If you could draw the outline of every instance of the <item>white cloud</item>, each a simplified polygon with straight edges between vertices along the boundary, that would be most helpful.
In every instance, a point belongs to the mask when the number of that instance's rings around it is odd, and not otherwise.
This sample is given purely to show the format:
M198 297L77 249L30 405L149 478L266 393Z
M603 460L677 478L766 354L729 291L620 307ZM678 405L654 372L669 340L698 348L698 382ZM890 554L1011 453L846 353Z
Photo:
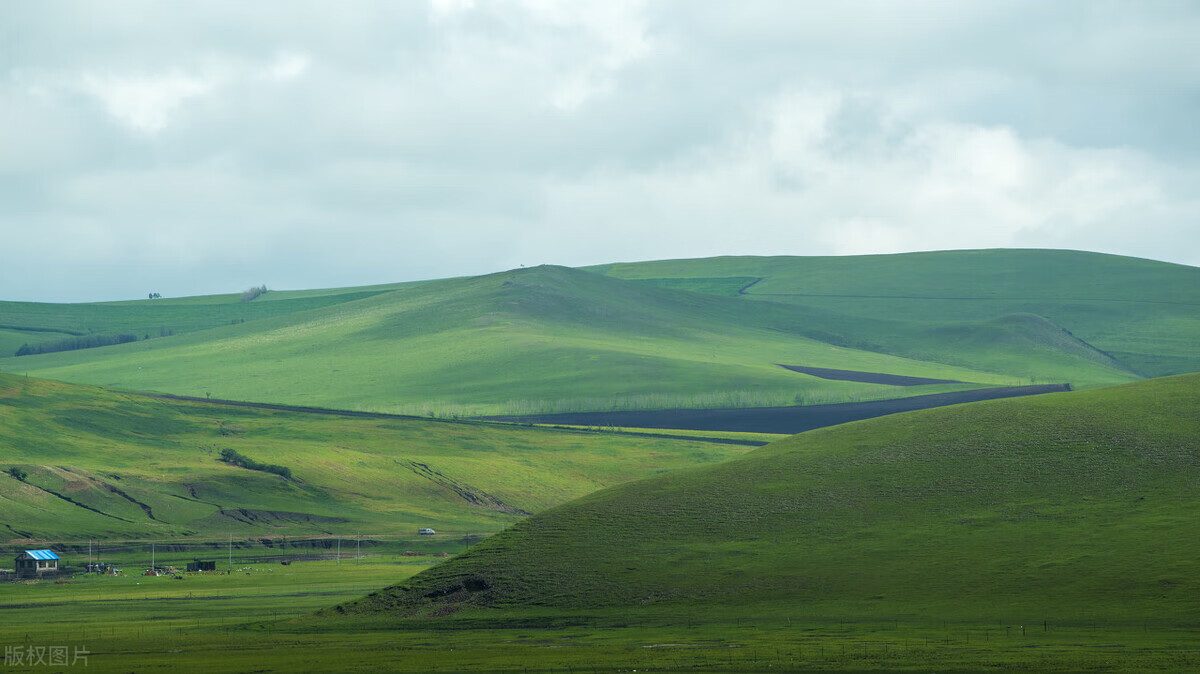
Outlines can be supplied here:
M459 0L436 0L431 4L433 24L447 47L440 65L451 82L480 81L486 78L514 83L514 97L530 86L537 88L541 102L560 112L571 112L614 91L622 71L650 55L653 46L644 15L645 0L616 0L600 3L580 3L551 0L513 0L480 5Z
M150 135L158 133L167 126L172 115L186 100L208 94L222 83L222 78L215 74L188 74L180 72L171 72L153 75L132 75L109 73L83 72L79 86L82 91L99 99L112 117L129 128Z
M474 0L430 0L430 6L434 20L447 18L474 8L475 4Z
M177 278L171 293L229 289L222 284L344 285L472 273L541 262L570 264L721 254L819 254L1008 245L1084 248L1199 264L1200 138L1192 112L1200 74L1193 44L1200 10L1185 3L1110 3L1022 0L852 0L826 5L790 2L470 0L362 1L352 11L309 0L108 5L62 0L6 6L4 24L23 37L0 51L0 231L18 231L0 249L0 281L28 278L29 293L4 288L0 296L66 300L145 295L145 270Z
M302 76L310 68L310 59L307 55L290 52L278 54L272 62L261 71L261 77L268 80L282 82L296 79Z
M628 258L626 241L639 240L648 249L646 257L734 253L775 254L853 254L950 248L1062 245L1064 241L1093 240L1095 246L1120 247L1111 235L1124 231L1131 237L1162 237L1177 221L1146 218L1161 202L1179 199L1163 192L1175 170L1133 150L1072 148L1052 140L1024 138L1008 128L911 118L886 100L861 92L847 93L829 89L786 93L762 106L760 121L722 144L646 172L601 171L573 180L556 182L549 190L549 221L607 233L589 244L599 258ZM844 127L841 118L864 106L876 112L872 122L858 117L854 126ZM1162 258L1170 255L1169 239L1163 238ZM650 222L658 234L643 234ZM1138 232L1129 230L1136 216Z
M86 70L80 74L74 88L99 100L110 116L128 129L147 136L153 136L163 131L189 102L218 94L220 90L236 84L258 80L284 83L299 79L308 71L311 61L306 54L287 51L276 54L267 64L257 64L248 60L208 58L199 66L191 68L178 67L160 71ZM49 81L62 81L62 76L50 76Z
M609 2L585 4L563 2L558 0L522 0L525 6L537 20L544 22L551 30L572 32L580 30L589 38L582 45L584 54L576 58L570 68L560 76L550 96L550 103L559 110L570 111L578 108L592 99L610 93L621 70L645 57L651 52L652 46L643 15L643 0L616 0Z

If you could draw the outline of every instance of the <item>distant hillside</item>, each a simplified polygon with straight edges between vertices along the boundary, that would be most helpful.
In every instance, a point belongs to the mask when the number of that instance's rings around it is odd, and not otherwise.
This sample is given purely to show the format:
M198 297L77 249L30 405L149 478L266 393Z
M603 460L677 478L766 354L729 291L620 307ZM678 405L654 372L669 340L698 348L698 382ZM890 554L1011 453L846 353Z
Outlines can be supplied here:
M803 433L719 465L682 470L604 490L529 518L447 563L338 610L343 613L450 617L468 622L606 616L632 621L652 616L688 616L688 621L726 620L733 616L805 616L837 621L935 619L1011 624L1095 621L1110 625L1196 625L1195 596L1200 587L1200 543L1193 534L1200 514L1197 479L1200 462L1200 375L1188 375L1096 390L978 403L904 414Z
M159 536L336 532L412 533L419 526L483 533L495 531L524 516L606 486L676 468L723 460L744 452L746 447L705 442L398 418L352 418L159 400L0 373L0 539L71 539Z
M364 298L413 284L306 291L271 291L246 303L239 294L115 302L66 304L0 301L0 359L13 356L23 344L35 345L76 337L130 334L140 339L153 339L300 312Z
M835 312L783 304L750 302L640 284L561 267L537 267L479 277L425 283L330 306L170 337L108 347L0 360L0 369L118 388L236 399L445 415L579 411L583 410L730 407L843 402L954 390L964 386L902 387L829 380L783 370L776 362L972 382L967 387L1027 383L1031 376L920 361L871 351L873 322L853 319L858 330L841 330ZM1058 371L1048 376L1081 385L1127 381L1137 376L1108 364L1066 353L1039 357L1055 361Z
M1042 317L1145 377L1200 371L1200 268L1155 261L1087 252L1052 250L970 250L882 255L832 257L726 257L604 265L592 269L619 278L668 287L832 310L845 316L897 321L898 328L875 334L879 346L891 353L950 362L974 358L978 350L961 351L938 341L929 331L943 324L987 323L1006 315L1030 314Z

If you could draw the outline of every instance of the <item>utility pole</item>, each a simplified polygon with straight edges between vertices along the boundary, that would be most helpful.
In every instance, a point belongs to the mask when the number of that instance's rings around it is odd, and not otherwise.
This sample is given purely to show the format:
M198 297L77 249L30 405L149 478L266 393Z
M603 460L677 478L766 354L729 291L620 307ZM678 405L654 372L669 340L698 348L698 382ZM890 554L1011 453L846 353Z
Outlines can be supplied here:
M340 535L337 539L337 549L336 564L334 565L340 566L340 547L341 539Z
M361 533L359 532L356 536L356 565L358 565L361 554L360 555L361 549Z
M229 536L229 540L228 555L229 555L228 562L228 570L230 574L232 570L232 535L230 532Z
M93 541L89 540L89 570L91 570L92 562L92 542Z
M152 541L152 559L151 570L155 570L155 545Z

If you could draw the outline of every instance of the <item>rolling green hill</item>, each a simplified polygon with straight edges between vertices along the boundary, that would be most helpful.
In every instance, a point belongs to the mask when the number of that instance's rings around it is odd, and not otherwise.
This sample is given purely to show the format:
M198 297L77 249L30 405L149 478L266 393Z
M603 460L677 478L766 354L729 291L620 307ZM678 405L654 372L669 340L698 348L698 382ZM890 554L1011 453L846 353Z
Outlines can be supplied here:
M979 403L904 414L803 433L722 464L677 471L597 492L525 520L447 563L339 610L348 614L449 617L465 625L601 617L632 621L686 620L692 623L784 616L829 621L955 620L981 624L1102 623L1108 625L1197 625L1195 595L1200 586L1200 545L1193 533L1200 516L1200 416L1200 375L1186 375L1103 389Z
M51 378L129 389L152 390L191 395L417 413L476 414L534 410L566 411L619 405L671 407L708 405L733 406L912 395L946 387L918 390L826 380L786 371L775 363L799 363L994 384L1020 383L1021 378L899 358L821 341L819 312L786 305L748 302L639 285L560 267L541 267L469 279L441 281L314 310L177 336L109 347L0 360L0 368ZM1079 369L1095 380L1125 380L1133 376L1089 361Z
M237 302L235 297L175 302L173 310L202 312L211 327L162 338L92 349L0 359L0 370L124 389L443 416L566 412L587 410L734 407L827 403L898 397L953 390L964 386L901 387L828 380L784 370L779 364L866 371L969 382L969 387L1065 381L1082 388L1138 379L1128 364L1070 333L1052 319L1007 303L999 315L983 310L965 319L952 313L920 322L858 311L834 302L822 307L741 296L725 297L559 267L540 267L484 276L335 294ZM231 324L234 311L274 304L295 309ZM721 260L684 261L665 271L678 275L689 265L705 275L722 273ZM806 258L770 262L781 269L804 268ZM1186 345L1191 338L1159 331L1162 341ZM919 275L926 259L909 260L909 275ZM134 303L136 311L150 311L157 301ZM14 322L0 306L0 323ZM703 278L693 290L707 290Z
M525 516L605 486L675 468L722 460L746 451L746 447L708 442L399 418L353 418L162 400L0 373L0 501L0 538L70 539L336 532L412 533L419 525L482 533L495 531ZM284 467L289 476L241 467L220 460L227 449L260 464Z
M882 255L832 257L726 257L605 265L592 270L638 282L748 299L793 303L844 314L851 330L850 316L895 322L892 330L866 330L886 352L947 362L975 362L977 349L962 351L939 341L938 326L957 323L959 332L974 326L979 333L972 341L981 342L991 330L989 323L1005 316L1031 314L1042 317L1137 372L1152 377L1200 370L1200 269L1157 261L1087 252L1054 250L970 250Z
M141 339L152 339L315 309L367 297L416 284L395 284L391 285L309 291L270 291L247 303L238 294L114 302L66 304L0 301L0 358L11 357L24 344L35 345L83 336L129 334Z

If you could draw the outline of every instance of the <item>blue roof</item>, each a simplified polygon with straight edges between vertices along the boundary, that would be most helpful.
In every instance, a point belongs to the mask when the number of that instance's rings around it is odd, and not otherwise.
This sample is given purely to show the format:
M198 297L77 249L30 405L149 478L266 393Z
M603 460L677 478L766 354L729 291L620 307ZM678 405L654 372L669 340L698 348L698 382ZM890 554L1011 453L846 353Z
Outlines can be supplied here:
M27 550L23 551L32 558L40 560L58 560L61 558L50 550Z

